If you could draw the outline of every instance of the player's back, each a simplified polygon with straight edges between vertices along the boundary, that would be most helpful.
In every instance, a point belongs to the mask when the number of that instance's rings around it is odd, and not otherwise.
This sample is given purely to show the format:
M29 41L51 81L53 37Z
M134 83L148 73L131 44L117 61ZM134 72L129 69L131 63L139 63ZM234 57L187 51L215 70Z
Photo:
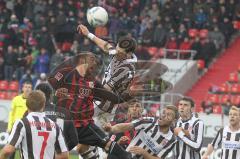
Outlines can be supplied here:
M25 117L21 120L20 121L25 129L25 131L22 144L20 145L21 153L23 156L23 158L45 159L53 159L55 151L58 152L63 152L65 148L67 152L67 150L63 140L64 140L60 129L59 128L53 121L46 117L45 117L44 113L36 112L31 112Z

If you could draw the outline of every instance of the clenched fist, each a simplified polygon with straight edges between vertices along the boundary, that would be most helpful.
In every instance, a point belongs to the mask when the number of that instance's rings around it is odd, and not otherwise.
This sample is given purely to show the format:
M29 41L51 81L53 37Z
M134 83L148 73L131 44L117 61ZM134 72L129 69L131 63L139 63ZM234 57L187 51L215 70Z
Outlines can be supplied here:
M112 127L110 123L107 123L103 125L103 130L107 132L111 132L112 128Z
M80 35L81 33L85 36L87 36L89 33L89 31L87 27L81 24L79 26L78 24L77 30Z

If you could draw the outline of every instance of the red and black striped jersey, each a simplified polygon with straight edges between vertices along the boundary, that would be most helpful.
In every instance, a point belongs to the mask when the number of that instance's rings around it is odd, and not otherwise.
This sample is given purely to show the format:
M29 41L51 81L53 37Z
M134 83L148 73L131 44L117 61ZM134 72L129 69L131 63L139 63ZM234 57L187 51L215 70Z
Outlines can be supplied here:
M69 110L74 120L74 123L76 127L86 126L87 125L94 122L92 116L93 118L94 113L93 98L93 93L92 89L96 87L96 82L93 80L86 77L82 77L79 73L74 67L67 66L61 68L61 67L57 69L51 73L48 80L52 87L56 90L60 88L65 88L66 90L67 96L62 97L58 97L56 105L61 107L65 107L68 111Z

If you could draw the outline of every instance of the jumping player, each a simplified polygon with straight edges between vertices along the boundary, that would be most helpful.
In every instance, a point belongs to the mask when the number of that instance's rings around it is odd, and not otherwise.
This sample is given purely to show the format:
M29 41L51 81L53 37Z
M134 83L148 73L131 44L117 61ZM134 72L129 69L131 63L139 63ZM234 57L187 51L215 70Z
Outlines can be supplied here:
M96 95L95 88L100 88L101 86L97 84L94 78L94 70L96 70L97 60L94 54L89 52L79 54L75 59L65 66L61 65L54 70L50 75L48 80L55 90L58 97L58 101L57 106L67 107L65 108L70 111L71 115L73 116L74 124L77 130L79 142L80 144L87 145L97 146L102 148L106 150L110 153L116 154L120 158L128 158L127 154L119 145L114 142L111 142L108 138L94 123L93 116L94 112L93 99Z

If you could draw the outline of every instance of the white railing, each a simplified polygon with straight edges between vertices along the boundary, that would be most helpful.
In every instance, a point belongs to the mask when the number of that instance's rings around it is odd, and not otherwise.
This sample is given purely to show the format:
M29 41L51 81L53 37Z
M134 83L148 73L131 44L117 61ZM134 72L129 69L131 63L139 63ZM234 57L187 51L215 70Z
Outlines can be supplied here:
M177 54L177 59L181 59L180 55L182 54L180 53L189 54L190 54L189 60L192 60L195 56L197 53L197 51L195 50L185 50L173 49L169 49L163 48L163 54L164 56L162 57L167 58L169 57L166 55L170 54L174 54L173 53Z

